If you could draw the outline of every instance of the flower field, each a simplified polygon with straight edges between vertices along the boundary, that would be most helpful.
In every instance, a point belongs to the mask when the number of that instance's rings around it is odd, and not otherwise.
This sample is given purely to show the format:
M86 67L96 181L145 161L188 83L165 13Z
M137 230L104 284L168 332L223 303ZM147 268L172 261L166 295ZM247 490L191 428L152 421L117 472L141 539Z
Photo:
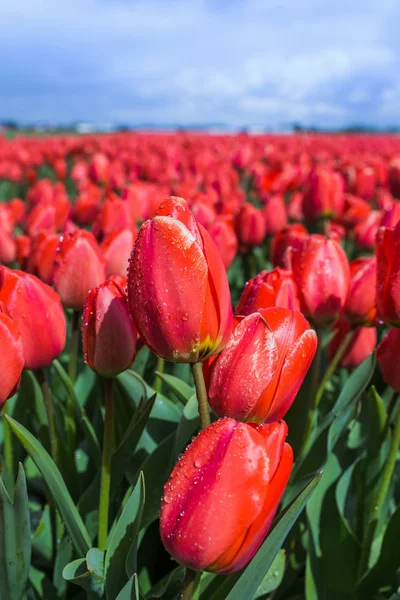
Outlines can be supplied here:
M0 138L0 600L12 600L179 600L395 600L400 598L400 196L400 137L385 135L220 135L181 131L176 133L130 133Z

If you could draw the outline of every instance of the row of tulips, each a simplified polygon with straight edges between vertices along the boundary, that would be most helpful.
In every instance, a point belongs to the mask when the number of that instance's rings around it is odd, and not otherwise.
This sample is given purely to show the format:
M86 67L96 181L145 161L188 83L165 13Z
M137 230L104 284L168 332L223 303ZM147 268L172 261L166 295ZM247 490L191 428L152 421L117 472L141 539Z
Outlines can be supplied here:
M82 137L17 140L0 145L0 170L8 199L0 210L0 340L0 401L5 407L2 500L12 503L17 454L9 430L21 441L47 485L41 518L41 530L48 528L51 582L43 575L38 583L38 530L23 543L34 552L22 562L17 588L4 564L7 554L0 552L0 579L11 598L46 598L45 582L54 598L74 597L79 584L90 597L124 598L265 598L271 590L280 598L294 598L303 579L307 599L366 597L366 588L382 599L395 588L396 559L385 570L380 563L397 526L395 468L400 441L399 376L396 359L400 347L397 245L400 234L398 141L391 138L374 138L368 146L363 138L301 138L114 135L101 138ZM341 520L336 531L354 530L352 541L344 534L352 561L347 579L327 577L329 519L321 521L332 494ZM45 409L45 435L37 423L41 411L36 405L32 423L20 414L27 390L36 385ZM322 481L308 511L294 527L287 548L287 569L281 546L318 479L299 491L326 464ZM145 549L160 542L181 567L171 571L171 565ZM19 473L15 486L14 517L20 521L22 480ZM191 416L193 389L184 367L190 364L200 417ZM373 440L376 423L381 423L374 448L362 434L367 422ZM359 505L354 528L348 506L356 491ZM375 386L361 405L360 399L373 375ZM272 524L282 498L287 511ZM124 388L133 376L140 391ZM374 371L374 351L376 347L380 374ZM358 475L358 491L352 488L353 471ZM4 534L11 546L17 530ZM76 557L62 546L72 541ZM138 472L143 469L146 501ZM98 398L99 388L104 396L104 412ZM64 481L62 496L54 481ZM35 495L28 476L27 494ZM159 533L151 528L159 515ZM347 549L336 561L348 561ZM86 485L91 472L96 487ZM359 498L365 482L365 505ZM271 585L272 572L282 575ZM348 500L338 501L345 488ZM83 453L86 466L77 467ZM66 388L60 392L57 376Z

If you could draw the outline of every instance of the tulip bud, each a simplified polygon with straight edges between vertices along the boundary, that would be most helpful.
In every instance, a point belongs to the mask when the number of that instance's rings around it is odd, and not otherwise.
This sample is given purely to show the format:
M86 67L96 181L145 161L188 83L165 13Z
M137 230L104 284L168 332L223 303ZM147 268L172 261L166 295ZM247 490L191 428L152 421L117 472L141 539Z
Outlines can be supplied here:
M388 175L390 191L396 198L400 198L400 157L395 157L391 162L389 166L389 170Z
M246 203L239 212L236 217L236 231L239 242L243 249L247 249L261 244L265 237L266 233L266 225L264 216L261 210L257 209L253 204Z
M266 199L263 211L264 215L267 235L274 235L283 230L287 226L288 216L286 206L282 194L275 194Z
M59 243L60 236L57 234L52 234L41 232L33 239L32 244L31 253L27 265L27 271L36 275L45 283L50 285L53 283L53 279L57 250Z
M369 214L366 219L356 225L353 232L356 246L361 249L373 249L375 246L376 236L382 221L383 215L383 211L373 210Z
M280 420L289 409L303 381L314 356L317 345L317 336L301 313L281 308L270 308L261 310L242 319L238 318L238 323L225 349L211 364L207 373L209 400L212 409L219 416L228 416L240 420L254 420L259 422Z
M16 324L13 320L4 304L0 301L0 406L17 391L19 384L22 371L24 367L24 349L21 334Z
M355 368L361 364L374 350L377 342L377 333L375 327L357 327L352 331L352 336L339 362L339 366L343 368ZM341 318L333 325L332 330L336 332L328 346L328 359L332 360L351 328L350 323L344 318Z
M328 239L321 235L313 234L306 239L298 252L294 253L293 260L293 273L298 288L301 311L317 326L323 326L335 320L346 304L350 287L350 270L347 256L339 243L332 239Z
M230 267L237 253L238 247L238 242L232 221L234 219L230 216L218 215L210 228L209 233L219 251L226 270Z
M196 222L184 199L172 197L164 202L154 218L147 221L141 227L132 252L128 274L128 297L133 318L140 336L155 353L168 360L193 363L220 352L226 344L231 332L232 312L229 288L225 271L220 255L211 238L204 228Z
M29 369L39 369L49 366L61 353L64 348L66 340L66 321L59 295L49 286L42 282L35 276L21 271L0 267L0 300L4 303L21 334L24 349L25 367Z
M351 282L349 295L345 309L345 314L350 323L357 325L373 325L376 321L377 312L376 309L376 256L370 257L361 257L350 263L350 272Z
M394 328L388 331L377 347L377 360L384 382L392 387L396 392L400 392L400 371L398 361L398 357L400 353L400 329Z
M105 281L106 277L106 264L95 239L91 233L83 230L78 230L73 234L66 234L60 237L60 243L57 251L54 275L54 285L65 307L81 310L89 290Z
M135 358L137 334L130 313L126 295L122 288L112 281L107 281L98 287L91 289L85 302L83 314L82 337L85 362L96 372L104 377L112 377L129 368Z
M106 261L106 276L117 274L126 275L128 267L129 258L136 238L137 232L135 227L115 231L109 234L102 243L100 248Z
M273 265L285 268L290 268L291 260L288 260L288 251L291 255L290 249L292 252L300 249L304 241L309 235L305 227L299 223L291 225L273 237L271 248L271 253Z
M400 327L400 238L400 221L395 228L383 228L379 229L376 241L377 276L376 299L377 310L380 318L386 323Z
M272 307L280 307L298 311L299 307L297 288L291 271L282 269L278 267L269 272L263 271L253 279L247 282L235 310L235 314L240 315L248 315L260 309Z
M284 421L267 425L243 424L230 419L223 419L214 423L201 432L190 445L178 462L164 488L160 519L161 538L166 549L179 563L196 570L205 570L226 574L239 570L253 557L267 534L290 475L293 459L292 449L285 441L288 429Z
M319 167L311 172L306 190L304 194L303 205L303 211L306 219L313 221L323 218L331 218L341 216L344 206L344 182L342 177L339 173L333 172L327 169Z

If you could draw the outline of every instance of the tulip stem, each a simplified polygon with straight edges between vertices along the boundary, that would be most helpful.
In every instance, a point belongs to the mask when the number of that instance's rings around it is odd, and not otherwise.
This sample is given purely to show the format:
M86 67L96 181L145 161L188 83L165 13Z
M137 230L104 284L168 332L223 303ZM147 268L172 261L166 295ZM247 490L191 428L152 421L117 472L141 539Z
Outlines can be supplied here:
M400 403L399 403L396 414L392 438L388 456L384 466L380 481L380 486L377 492L376 501L372 503L371 511L368 520L366 533L363 541L358 573L360 579L368 568L371 545L374 539L376 530L391 482L396 463L398 451L400 446Z
M101 550L105 550L107 545L108 525L109 501L111 464L113 437L113 423L114 419L113 400L113 379L104 379L105 405L103 448L101 474L100 492L98 534L98 546Z
M183 581L180 595L179 600L192 600L193 595L199 582L201 572L196 572L189 568L186 568L185 576Z
M161 357L157 356L156 369L156 374L153 386L155 390L155 391L160 393L162 388L162 381L161 377L158 376L159 373L163 375L164 370L165 360Z
M310 383L310 395L309 393L310 402L304 434L303 440L300 451L300 456L303 456L308 448L313 428L317 406L316 402L322 355L322 342L320 333L317 329L318 343L315 355L311 366L310 375L311 382Z
M200 419L200 428L203 429L210 425L210 418L207 392L205 384L201 362L197 362L190 365L195 385L198 404L198 408Z
M351 341L353 337L354 332L355 331L351 329L345 336L342 341L328 367L322 379L317 391L315 398L315 408L318 407L324 392L326 385L332 376L345 353L348 348Z

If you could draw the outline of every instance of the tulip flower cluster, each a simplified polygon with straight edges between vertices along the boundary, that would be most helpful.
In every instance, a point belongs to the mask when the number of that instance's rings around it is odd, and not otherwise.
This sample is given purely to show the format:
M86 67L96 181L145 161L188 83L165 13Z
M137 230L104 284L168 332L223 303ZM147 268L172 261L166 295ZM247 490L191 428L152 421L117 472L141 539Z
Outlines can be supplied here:
M316 334L301 313L285 308L272 308L258 311L247 302L248 317L232 320L231 298L223 263L216 247L204 227L196 221L183 198L172 197L162 203L154 218L142 224L132 252L128 274L128 297L133 318L142 340L160 357L177 362L198 363L204 360L210 406L220 419L205 428L184 453L165 486L160 520L161 536L165 546L178 562L194 569L230 573L242 567L255 553L267 532L290 474L293 459L291 447L285 443L288 426L281 420L290 407L310 365L317 346ZM219 535L209 536L225 513L229 514ZM242 489L241 496L237 492L238 482Z
M187 598L204 570L198 597L266 598L275 571L279 597L388 597L397 594L397 565L390 545L396 534L399 490L396 472L400 446L400 368L400 139L389 135L214 135L186 132L157 134L140 133L0 138L0 525L5 542L0 545L0 597L76 597L76 585L100 598L147 597ZM272 563L271 544L285 536L310 495L302 481L325 467L324 483L269 573L256 565ZM294 507L274 520L281 505ZM32 460L26 462L17 438Z

